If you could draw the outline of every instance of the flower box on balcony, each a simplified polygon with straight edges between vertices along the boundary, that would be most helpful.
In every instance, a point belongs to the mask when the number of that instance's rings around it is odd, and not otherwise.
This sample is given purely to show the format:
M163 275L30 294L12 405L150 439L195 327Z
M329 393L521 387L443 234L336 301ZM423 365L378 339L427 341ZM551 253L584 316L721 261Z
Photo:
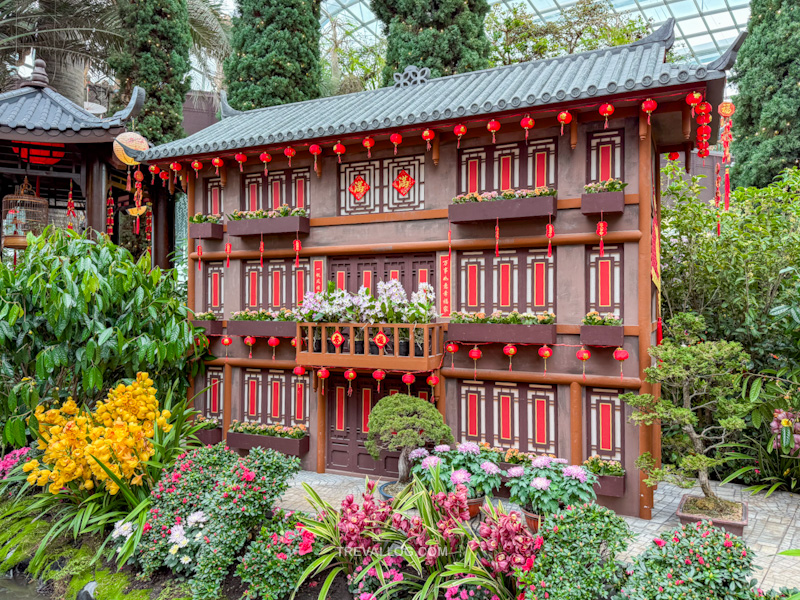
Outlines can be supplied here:
M220 427L210 429L204 429L198 430L195 434L198 439L205 445L214 445L222 441L222 428Z
M426 371L438 368L444 352L444 324L353 324L331 323L297 323L297 338L302 342L296 345L296 361L298 365L374 369L380 367L396 370ZM387 342L382 348L374 341L382 330ZM334 343L336 331L341 335L342 343L337 347Z
M551 345L556 343L556 324L548 324L525 325L519 324L484 323L449 323L447 340L472 343L484 343L489 342L527 344L547 344Z
M245 336L249 335L257 337L284 337L291 338L296 336L296 323L292 321L268 321L246 320L228 320L227 333L230 335Z
M254 236L263 234L267 235L286 234L308 234L310 230L309 217L293 216L287 216L285 217L278 217L254 219L230 220L228 223L228 234L235 237Z
M256 447L269 448L287 455L301 457L309 452L310 438L307 434L301 438L292 438L273 436L228 432L227 441L228 446L232 448L244 450L249 450Z
M540 196L480 202L468 202L451 204L448 209L449 219L452 223L470 223L487 221L494 222L498 220L514 220L519 219L557 217L557 196Z
M189 223L189 237L193 239L222 239L224 234L223 223Z
M581 344L590 346L621 347L624 341L624 327L620 325L581 325L580 334L580 340Z
M222 320L192 320L192 325L196 328L204 328L206 336L217 336L222 335L223 325Z
M585 215L595 215L624 212L625 200L625 196L624 191L609 192L585 193L581 194L581 212Z
M597 481L593 486L596 494L600 496L615 497L620 497L624 496L625 490L625 476L597 475Z

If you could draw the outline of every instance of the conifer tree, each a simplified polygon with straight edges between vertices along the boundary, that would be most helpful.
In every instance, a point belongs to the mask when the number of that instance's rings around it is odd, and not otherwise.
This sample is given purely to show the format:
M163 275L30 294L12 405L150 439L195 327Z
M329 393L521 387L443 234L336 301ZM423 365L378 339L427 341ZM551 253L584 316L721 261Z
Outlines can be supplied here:
M442 0L434 3L424 0L371 0L371 8L381 22L388 42L386 62L383 72L383 85L392 85L394 72L403 72L406 66L429 67L432 78L487 68L489 64L490 43L485 33L484 22L489 9L488 0Z
M735 185L766 187L785 167L796 166L800 160L800 129L797 118L800 110L800 4L796 0L753 0L747 38L738 53L732 80L739 92L733 99L736 109L733 119L733 135L732 156L735 162L732 174Z
M190 88L190 69L189 52L192 44L186 0L132 0L118 3L121 27L126 32L123 49L109 57L108 63L115 72L121 87L121 101L127 101L135 85L143 87L147 95L145 103L136 124L136 131L148 139L151 145L162 144L184 136L182 122L185 97Z
M245 110L318 98L321 75L320 62L320 0L238 0L239 15L233 19L232 54L224 63L229 103L236 109Z

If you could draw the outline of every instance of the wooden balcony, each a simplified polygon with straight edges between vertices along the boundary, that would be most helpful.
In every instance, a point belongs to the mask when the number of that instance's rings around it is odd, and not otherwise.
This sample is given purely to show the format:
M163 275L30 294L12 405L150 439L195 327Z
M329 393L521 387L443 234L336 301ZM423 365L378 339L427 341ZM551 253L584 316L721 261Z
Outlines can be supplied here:
M440 367L444 351L444 324L360 324L330 323L297 323L297 339L302 341L296 346L296 361L298 365L372 369L380 368L393 370L428 371ZM381 330L388 340L382 348L374 340ZM343 339L338 348L333 341L336 332L340 333Z

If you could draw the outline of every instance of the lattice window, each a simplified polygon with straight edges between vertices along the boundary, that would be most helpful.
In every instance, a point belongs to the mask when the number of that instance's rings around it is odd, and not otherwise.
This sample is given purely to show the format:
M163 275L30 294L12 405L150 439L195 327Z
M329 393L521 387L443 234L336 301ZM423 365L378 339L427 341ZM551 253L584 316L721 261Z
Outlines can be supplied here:
M363 161L343 164L339 167L340 192L339 215L372 214L381 212L381 161ZM354 195L349 188L360 178L369 188L362 196Z
M308 376L297 376L288 371L276 370L265 371L248 369L243 372L242 397L242 418L247 421L288 426L301 425L308 425L309 419L310 386Z
M611 178L615 179L624 180L624 161L623 142L624 130L614 130L593 133L588 136L587 142L588 146L587 155L587 183L592 182L605 181Z
M287 386L287 377L284 371L269 370L266 375L265 388L265 393L266 403L264 413L263 422L269 424L276 424L285 425L288 417L286 404Z
M459 431L461 441L471 441L482 442L487 441L486 412L487 394L486 385L476 382L461 382L459 386L460 398Z
M264 265L265 277L265 293L268 310L277 310L283 307L288 307L289 295L287 291L288 275L291 271L292 261L288 259L275 260L265 261Z
M524 142L495 145L472 149L465 149L460 152L459 189L460 194L475 192L498 191L528 187L548 186L555 187L557 182L557 144L555 138L531 140L528 145Z
M339 215L371 214L420 210L425 209L424 184L424 154L414 156L355 162L342 164L339 168L340 199L339 208ZM405 188L400 184L401 180L409 183Z
M524 308L533 312L547 311L556 313L555 278L556 274L555 263L558 248L554 248L551 257L547 256L547 250L529 250L521 251L525 261L525 269L523 273L524 281L524 300L521 304L520 311Z
M384 206L383 212L398 212L418 210L424 210L425 204L424 164L425 158L424 154L406 157L383 160L383 177L381 183L383 188ZM399 177L409 176L414 180L412 185L407 190L405 194L401 193L406 188L397 189L393 185Z
M283 171L270 171L266 179L268 204L265 208L272 210L276 210L283 204L288 204L285 182L286 179Z
M363 286L369 289L373 295L377 294L377 282L395 279L401 282L408 295L418 290L420 283L430 283L433 274L434 262L432 255L427 254L419 255L398 255L358 257L352 258L333 258L330 263L329 276L338 288L355 293Z
M297 425L308 425L309 419L309 397L310 393L309 386L309 376L300 376L290 375L290 384L292 392L291 405L291 411L288 425L292 426Z
M256 310L263 307L263 294L262 271L259 261L248 261L244 263L244 279L243 277L245 308L252 310Z
M292 309L300 306L306 293L311 290L311 272L310 261L307 259L301 259L299 265L294 268L293 275L290 275L291 287L291 301L289 305Z
M255 175L248 175L244 178L243 185L243 191L244 205L243 210L248 211L255 211L264 208L264 204L262 199L264 190L263 177L260 173Z
M460 169L459 194L482 192L488 190L491 184L487 179L487 149L480 148L461 151L460 160Z
M263 377L260 370L247 370L243 372L243 402L242 421L262 422L263 404Z
M205 214L224 214L225 210L224 203L224 189L219 178L213 178L209 179L205 179Z
M486 310L487 296L487 281L490 272L487 266L488 253L482 252L465 252L459 254L459 271L460 275L459 288L459 300L460 310L473 312Z
M214 313L218 319L222 319L224 312L224 296L225 292L224 279L225 270L222 261L204 262L206 283L204 287L205 298L204 299L205 311L210 311Z
M527 401L525 415L527 451L546 453L557 453L557 440L556 391L554 386L532 385L527 385Z
M222 418L224 411L224 392L223 369L216 367L209 367L206 372L205 376L204 385L205 389L201 398L199 409L204 416Z
M310 181L310 171L307 167L303 169L295 169L291 171L291 202L289 203L292 208L304 208L308 210L310 207L309 197Z
M619 398L620 390L610 389L587 388L586 395L589 441L589 455L599 455L605 458L621 460L624 454L624 426L623 403Z
M518 143L493 146L493 177L494 187L497 191L511 189L516 189L520 187L521 153L522 148Z
M586 251L588 276L587 281L587 312L596 311L602 314L613 313L621 318L623 309L623 247L619 245L605 245L604 256L600 258L599 246L588 246Z
M531 188L546 186L555 187L557 182L557 144L554 138L531 141L527 148L527 155L528 159L527 166L527 186Z
M520 420L520 391L516 384L498 384L492 386L491 420L492 424L492 435L495 445L518 448L520 444L519 428Z

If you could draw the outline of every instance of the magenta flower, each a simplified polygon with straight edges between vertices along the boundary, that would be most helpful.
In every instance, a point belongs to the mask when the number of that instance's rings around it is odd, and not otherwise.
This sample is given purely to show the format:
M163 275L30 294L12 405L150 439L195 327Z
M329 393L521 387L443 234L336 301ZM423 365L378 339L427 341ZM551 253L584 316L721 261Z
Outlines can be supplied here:
M551 458L547 456L540 456L535 458L532 462L532 466L536 468L546 468L550 467L551 463Z
M450 480L453 485L466 484L470 482L471 476L467 470L463 469L458 469L451 474Z
M531 487L543 491L545 491L549 489L551 482L550 480L544 477L535 477L531 483Z
M422 460L421 464L422 468L427 469L431 469L440 464L442 460L436 456L428 456Z
M477 443L468 441L458 444L457 448L458 452L463 453L467 453L476 455L480 455L480 448Z
M434 452L439 453L449 452L451 449L450 445L445 444L439 444L441 445L436 445L434 448Z
M564 476L572 478L577 479L582 483L585 483L587 480L587 474L584 468L580 466L575 465L571 465L563 469Z
M516 466L508 468L507 473L508 477L520 477L524 476L525 472L524 467L520 466Z
M656 538L652 540L657 546L662 547L667 543L662 539L658 538Z
M480 465L484 472L490 475L498 475L501 471L499 467L494 463L489 461L485 461Z
M409 455L409 459L413 461L422 459L430 455L429 454L428 450L424 448L418 448L412 451L411 451Z

